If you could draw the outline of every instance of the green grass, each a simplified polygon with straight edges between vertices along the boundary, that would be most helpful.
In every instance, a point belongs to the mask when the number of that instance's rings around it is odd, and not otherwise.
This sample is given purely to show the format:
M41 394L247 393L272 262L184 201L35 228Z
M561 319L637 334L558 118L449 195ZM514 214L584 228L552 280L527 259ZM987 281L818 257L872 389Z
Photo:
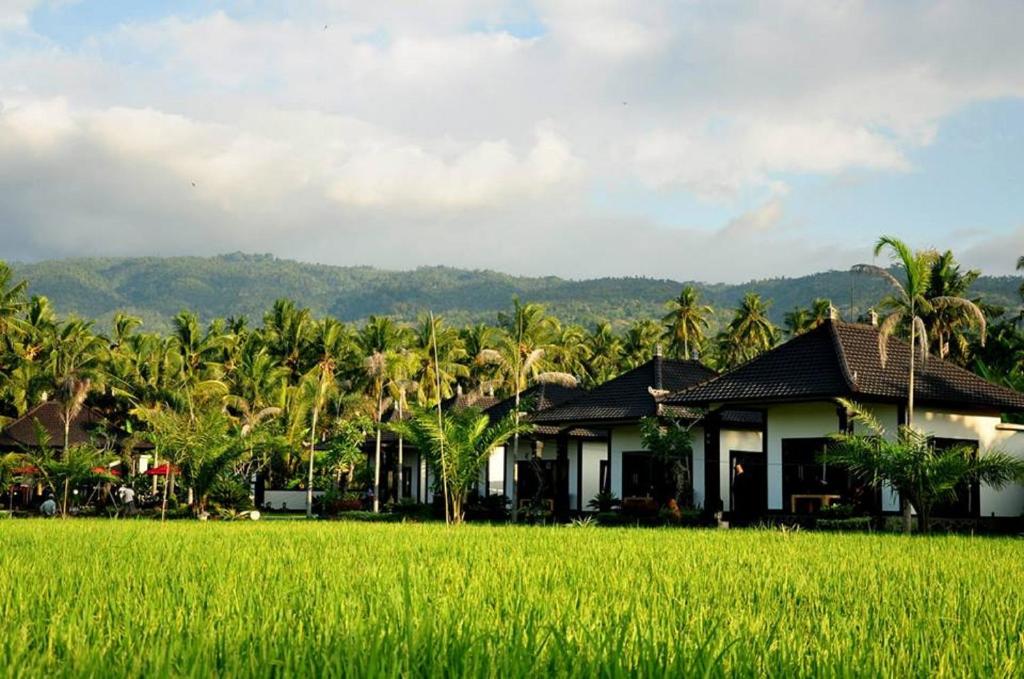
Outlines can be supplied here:
M888 536L733 531L480 527L338 523L153 523L145 521L6 521L0 529L0 674L30 677L89 676L587 676L769 675L774 676L1021 676L1024 672L1024 540L962 537L904 538Z

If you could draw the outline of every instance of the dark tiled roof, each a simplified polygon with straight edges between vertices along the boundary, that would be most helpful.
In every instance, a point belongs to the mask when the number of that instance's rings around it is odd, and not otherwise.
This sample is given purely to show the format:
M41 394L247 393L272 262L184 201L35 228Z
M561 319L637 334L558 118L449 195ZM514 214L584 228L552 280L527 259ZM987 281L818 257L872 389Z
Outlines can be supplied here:
M548 409L536 415L533 419L538 423L594 422L637 419L658 414L657 400L651 393L651 389L672 392L679 391L713 377L715 372L696 361L674 360L657 357L640 366L596 387L585 395L564 405Z
M580 387L570 387L554 384L537 384L520 393L520 405L524 412L537 414L576 400L584 396L586 392ZM515 399L513 395L484 409L494 422L499 420L515 409Z
M539 384L524 390L520 395L521 407L528 408L528 412L535 412L565 403L586 393L580 388L549 384ZM442 409L446 411L453 409L468 408L476 408L488 414L493 422L503 417L513 410L515 405L514 397L500 399L492 395L475 392L460 393L442 402ZM397 444L398 436L386 428L381 433L382 445L388 446ZM580 429L573 434L583 438L601 438L605 433ZM557 428L537 427L534 433L543 435L559 433ZM392 422L398 419L396 410L392 407L384 417L384 422ZM375 450L375 435L369 437L363 445L363 450Z
M49 437L49 446L62 448L64 439L64 427L60 404L54 401L48 401L34 407L21 417L9 424L0 434L0 446L11 448L38 447L37 423L45 430ZM90 444L103 431L105 421L102 414L86 405L71 422L69 429L69 445ZM115 435L120 432L109 430Z
M906 398L910 353L908 344L895 337L888 339L886 364L881 361L878 329L870 325L828 321L813 329L729 372L666 398L665 403L671 405L704 405L714 403L764 403L840 397L898 402ZM922 405L949 406L1002 411L1024 410L1024 394L991 383L952 363L930 356L923 363L918 361L915 373L915 399Z

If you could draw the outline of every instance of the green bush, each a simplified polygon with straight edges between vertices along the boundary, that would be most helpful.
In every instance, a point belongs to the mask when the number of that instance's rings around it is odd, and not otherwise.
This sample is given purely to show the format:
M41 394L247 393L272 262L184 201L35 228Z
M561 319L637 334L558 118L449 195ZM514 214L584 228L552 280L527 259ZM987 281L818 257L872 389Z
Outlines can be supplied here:
M822 530L851 531L865 531L870 530L872 521L871 517L853 517L836 519L818 518L815 524L815 527Z

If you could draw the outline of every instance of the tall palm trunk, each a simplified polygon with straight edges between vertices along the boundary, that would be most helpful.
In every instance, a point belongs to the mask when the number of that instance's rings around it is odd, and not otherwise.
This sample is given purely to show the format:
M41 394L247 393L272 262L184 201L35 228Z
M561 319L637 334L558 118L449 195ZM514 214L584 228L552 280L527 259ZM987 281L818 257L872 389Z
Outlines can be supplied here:
M375 452L374 475L374 486L373 505L372 509L374 513L379 513L380 509L380 475L382 460L382 451L381 430L383 403L383 384L378 390L378 401L376 413L376 418L377 424L376 431Z
M911 299L910 312L910 348L908 386L908 393L906 427L913 427L915 386L915 351L916 325L915 321L916 309L913 299ZM909 535L912 531L912 507L910 502L901 495L900 500L903 533Z
M400 502L402 498L403 480L404 448L403 436L399 435L398 440L398 462L396 478L397 478L395 495L396 497L396 502ZM397 405L399 422L403 419L402 401L405 393L401 393Z
M515 396L515 422L517 429L513 436L511 459L512 459L511 490L512 516L514 522L518 519L518 507L519 501L516 475L518 452L519 436L518 429L520 422L520 399L521 395L517 374L517 382Z
M312 415L311 434L310 439L309 460L307 484L307 497L306 518L312 518L314 465L315 459L316 434L318 414L318 406L314 404Z

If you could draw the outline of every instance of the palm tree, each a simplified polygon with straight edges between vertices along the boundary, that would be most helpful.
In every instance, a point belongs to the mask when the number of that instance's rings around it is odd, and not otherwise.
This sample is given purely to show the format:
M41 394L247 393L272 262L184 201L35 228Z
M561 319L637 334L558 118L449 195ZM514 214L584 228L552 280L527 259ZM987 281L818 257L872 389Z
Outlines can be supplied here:
M952 252L948 250L935 258L932 267L929 287L926 296L932 303L933 311L925 316L925 323L937 345L939 358L949 358L951 349L955 347L962 363L967 358L970 344L963 330L978 325L976 314L964 306L944 304L935 305L934 299L966 298L970 287L980 276L981 272L977 270L962 271ZM985 319L982 311L982 327ZM979 308L978 301L972 301Z
M936 447L931 437L908 425L900 426L895 439L888 439L885 430L873 416L855 403L841 400L840 405L865 426L865 434L841 433L833 435L834 444L826 449L825 461L846 467L853 475L874 488L890 485L905 503L904 518L904 533L910 533L910 505L917 509L919 530L924 533L929 532L932 509L938 502L956 499L957 488L970 481L988 484L997 489L1024 476L1024 461L1002 452L991 450L979 455L971 448L964 446L942 449Z
M699 349L704 342L704 334L709 325L708 317L713 313L712 306L701 304L699 291L694 287L689 285L684 287L677 298L666 303L666 308L670 310L663 318L670 341L670 350L678 357L688 359L692 358L691 349Z
M388 356L399 346L399 331L390 318L371 316L359 335L358 343L364 358L364 370L370 384L370 395L374 403L375 449L373 511L380 512L380 477L382 458L381 428L385 409L385 388L388 382Z
M631 369L650 361L660 346L663 336L663 328L656 321L649 319L642 319L634 322L626 331L623 342L623 369Z
M336 372L338 364L349 348L347 336L343 325L332 319L327 319L317 324L314 344L314 350L317 357L316 364L303 378L300 384L300 391L310 414L310 431L309 460L307 484L307 519L312 517L314 470L316 445L318 441L318 420L329 398L337 391Z
M423 315L414 337L414 344L420 364L416 374L412 377L417 381L419 392L419 400L425 405L432 405L453 395L453 385L461 378L467 378L470 374L468 366L463 362L468 356L457 330L445 325L442 317Z
M517 422L517 413L510 413L497 422L491 423L488 415L472 408L452 410L438 417L433 409L415 408L409 419L391 424L391 429L412 442L432 463L439 471L448 500L448 520L456 525L462 523L464 516L464 505L470 491L478 481L481 470L494 449L505 444L515 435L531 433L532 425Z
M293 384L304 371L304 355L309 344L313 323L310 311L304 308L299 309L292 300L280 299L275 301L270 312L264 316L263 338L271 355L275 357L279 363L289 370L291 380Z
M69 443L70 424L81 410L95 379L101 375L105 347L100 339L91 332L91 322L72 319L52 331L49 349L48 370L58 399L61 405L61 417L63 428L63 449L67 450Z
M0 336L5 336L13 330L19 329L21 325L19 317L25 305L25 292L27 288L27 281L21 281L12 285L13 272L5 262L0 261Z
M398 421L402 421L409 409L408 394L420 391L420 386L415 377L420 366L417 352L402 349L391 353L387 369L389 380L387 387L389 395L395 406ZM395 495L396 501L400 501L402 493L404 468L404 437L399 433L398 440L398 453Z
M514 420L512 454L513 458L519 454L519 436L521 420L521 393L527 387L530 376L537 376L541 374L545 354L551 346L551 340L556 327L553 319L547 316L543 306L532 303L522 304L518 297L514 297L512 314L499 313L499 324L506 333L500 349L481 352L475 359L481 362L498 365L506 385L511 385L514 396ZM515 487L513 483L512 507L515 514L516 508Z
M591 350L587 343L588 334L584 328L576 324L570 324L564 325L558 324L545 357L551 369L563 373L579 376L585 376L587 372L587 364L591 357Z
M786 313L784 317L784 324L790 337L794 337L803 333L809 330L813 327L813 319L810 311L803 307L797 306L791 311Z
M955 310L974 319L979 328L981 341L983 346L986 330L986 321L984 315L975 303L958 296L942 295L928 298L933 268L937 255L931 251L914 252L900 239L883 235L876 244L874 251L876 257L887 249L895 266L902 275L902 281L887 270L874 265L862 264L853 267L854 272L871 274L880 277L891 285L893 292L882 301L882 306L890 310L879 329L879 350L883 366L887 359L887 345L889 337L902 327L908 327L910 349L908 377L907 426L913 426L915 386L915 362L919 352L921 361L926 359L928 351L928 333L923 316L941 310Z
M470 359L479 355L482 351L495 348L497 338L497 332L493 327L485 323L478 323L462 329L459 334L465 351L465 357ZM469 372L466 385L468 390L483 391L491 379L489 366L483 365L471 359L467 367Z
M744 296L733 318L719 338L721 357L726 367L733 367L750 360L774 346L778 336L778 331L767 316L769 304L765 303L757 293L748 292Z
M587 364L589 378L592 384L600 384L614 377L618 370L622 352L622 343L620 338L613 332L610 324L605 321L596 325L592 333L587 337L586 344L590 358Z

